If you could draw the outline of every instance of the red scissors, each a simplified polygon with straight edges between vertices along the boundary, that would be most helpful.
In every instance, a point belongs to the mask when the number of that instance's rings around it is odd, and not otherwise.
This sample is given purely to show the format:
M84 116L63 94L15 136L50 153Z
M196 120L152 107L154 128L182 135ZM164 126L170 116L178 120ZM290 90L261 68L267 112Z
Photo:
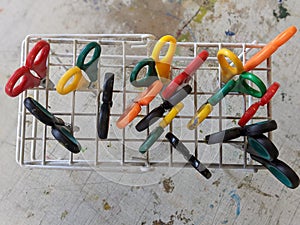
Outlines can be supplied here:
M29 53L26 59L25 65L16 70L13 74L9 79L5 87L5 91L9 96L14 97L18 95L24 91L28 89L41 86L46 87L46 80L47 64L46 66L48 55L49 55L50 47L49 43L43 40L39 41L36 44ZM54 84L49 80L48 88L54 88ZM18 83L19 79L21 81Z

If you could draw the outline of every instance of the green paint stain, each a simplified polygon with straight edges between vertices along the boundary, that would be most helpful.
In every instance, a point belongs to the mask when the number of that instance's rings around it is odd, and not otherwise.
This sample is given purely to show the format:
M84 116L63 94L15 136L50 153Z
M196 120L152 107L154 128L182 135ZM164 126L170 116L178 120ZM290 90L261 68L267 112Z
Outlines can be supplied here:
M179 42L183 42L191 40L190 39L190 33L185 33L187 34L181 34L178 39Z
M200 9L199 13L194 17L193 21L199 23L201 23L203 18L206 14L208 10L206 7L201 6Z
M61 215L60 219L62 220L68 215L68 211L66 209Z
M287 9L288 8L286 8L281 4L279 4L278 7L278 11L274 10L273 9L273 14L277 21L278 23L280 19L284 19L288 16L290 16L290 14Z
M217 0L206 0L208 1L204 1L204 4L200 6L198 14L194 17L193 21L199 23L203 22L202 21L202 20L207 13L208 11L212 11Z

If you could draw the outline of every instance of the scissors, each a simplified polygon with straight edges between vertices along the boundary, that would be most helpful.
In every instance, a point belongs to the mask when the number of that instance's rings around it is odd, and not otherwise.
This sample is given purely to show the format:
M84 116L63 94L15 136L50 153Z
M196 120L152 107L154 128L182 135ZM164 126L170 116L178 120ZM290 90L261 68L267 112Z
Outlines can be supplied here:
M130 77L130 81L133 86L138 87L147 87L160 78L164 84L168 80L170 80L171 63L176 49L176 39L170 35L166 35L161 38L156 44L153 50L151 57L144 59L137 63L131 73ZM160 52L162 48L167 42L171 42L170 43L168 50L165 56L161 59L159 59ZM147 66L147 71L144 77L140 79L137 79L141 70Z
M248 108L240 119L238 123L242 127L246 125L246 124L254 115L260 106L265 106L263 105L268 104L277 91L280 86L280 84L276 82L274 82L267 90L260 100L261 101L256 102L253 104Z
M253 70L254 68L266 59L270 57L277 49L285 43L297 32L297 28L295 26L291 26L284 31L282 32L278 35L270 42L258 52L247 61L244 66L244 70L247 71Z
M80 144L72 134L72 129L70 125L66 125L64 121L60 118L56 117L45 108L37 102L37 101L30 97L26 97L28 98L25 98L24 103L25 107L29 110L29 112L39 120L46 125L51 126L52 128L51 132L55 139L67 149L73 153L79 153L81 149L81 145Z
M91 42L82 50L77 59L76 66L71 68L62 76L57 84L56 88L57 92L63 95L67 94L73 91L92 87L98 79L98 74L97 76L99 58L101 53L101 48L99 44L95 42ZM92 58L86 64L84 62L87 56L94 48L94 52ZM87 75L90 80L85 79L82 73L82 69ZM71 83L67 85L67 83L72 79Z
M112 73L106 73L105 75L103 87L102 102L102 103L98 110L98 116L99 114L97 128L98 135L100 139L106 139L108 134L109 126L109 124L110 110L113 104L112 98L113 92L114 78L114 74Z
M132 71L130 77L130 81L133 86L138 87L147 87L153 83L155 81L159 79L158 76L155 66L155 61L151 58L146 58L148 59L144 59L137 63L133 70ZM138 75L142 68L146 67L147 65L148 67L148 69L145 76L141 79L137 79Z
M172 108L169 112L162 120L156 128L149 134L147 138L139 148L139 152L143 154L149 149L151 148L151 147L163 133L165 128L168 126L181 110L183 109L184 105L182 102L180 102Z
M285 43L297 32L297 28L294 26L292 26L287 29L281 33L247 61L244 66L239 58L234 53L227 49L223 48L218 51L217 56L221 69L222 76L221 78L224 83L228 82L233 76L240 74L244 72L252 70L258 65L271 56L279 47ZM225 57L229 58L236 67L231 66L227 61Z
M236 81L232 79L230 80L220 89L212 96L207 100L208 101L201 106L200 106L193 118L188 122L187 127L191 130L196 128L212 111L214 106L218 103L230 92L237 92L241 93L248 94L254 97L260 98L264 95L266 91L266 87L264 84L258 77L251 73L247 72L243 72ZM258 90L255 89L250 86L247 82L247 80L251 82L257 86Z
M277 158L279 154L278 150L271 140L262 134L276 129L278 124L273 120L269 121L265 121L241 127L232 128L206 136L205 141L209 144L221 143L237 138L241 136L247 136L247 143L245 151L249 153L251 158L256 161L260 163L265 167L281 182L285 185L290 188L296 188L299 184L299 178L295 172L286 164Z
M168 110L169 110L183 100L192 91L192 87L188 84L183 87L175 92L173 96L166 100L164 100L162 104L155 108L150 112L141 120L139 122L136 126L136 130L140 132L146 129L151 125L156 122L159 118L163 117L163 114Z
M177 149L192 166L201 174L207 179L208 179L212 176L211 172L207 169L205 165L200 162L194 155L190 154L189 150L186 147L175 135L170 132L168 132L165 136L167 139L175 149Z
M42 86L46 88L47 78L46 79L47 69L47 59L49 54L50 48L49 43L43 40L39 40L35 45L29 53L26 59L25 65L17 69L11 76L6 84L5 89L6 94L12 97L14 97L18 95L24 91L32 88ZM54 84L48 79L48 88L54 88ZM20 80L19 84L16 83Z
M205 50L203 50L197 55L195 59L192 60L184 70L183 72L182 72L172 80L164 90L162 93L162 97L165 99L166 99L170 98L180 85L184 84L182 83L187 83L191 79L191 75L205 62L209 55L209 53Z
M163 86L162 82L159 80L157 80L151 84L148 88L141 93L133 100L133 104L132 104L126 108L124 112L119 118L116 123L117 127L121 129L126 127L135 117L137 117L141 110L141 106L145 106L149 104L161 90Z
M173 36L169 35L164 35L166 36L161 37L154 47L151 57L156 63L156 68L158 75L162 80L163 84L164 83L168 81L171 80L170 74L171 70L171 63L173 59L174 53L175 55L176 45L176 40ZM165 56L161 59L159 58L161 50L166 43L168 43L169 41L169 47Z
M263 135L263 133L270 132L277 129L277 124L275 120L268 120L264 121L242 127L236 127L220 131L206 136L204 141L208 144L224 143L242 136L247 136L249 145L254 147L255 151L252 149L247 149L246 151L251 154L256 156L261 157L267 160L272 160L278 157L279 153L277 149L271 141L267 137Z

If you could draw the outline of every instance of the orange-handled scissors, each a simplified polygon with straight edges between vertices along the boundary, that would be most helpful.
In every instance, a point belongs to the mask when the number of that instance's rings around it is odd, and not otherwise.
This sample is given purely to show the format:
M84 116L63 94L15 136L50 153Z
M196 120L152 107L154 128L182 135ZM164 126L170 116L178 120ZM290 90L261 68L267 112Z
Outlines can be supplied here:
M133 100L133 104L126 108L124 112L119 118L116 123L117 127L121 129L126 127L140 112L141 110L141 106L145 106L149 104L156 96L161 90L163 86L162 82L159 80L155 80L144 92L141 93Z
M279 47L285 43L297 32L297 28L295 26L291 26L277 36L270 42L258 52L247 61L244 66L244 70L247 71L254 69L254 68L266 59L270 57Z
M170 79L171 65L176 48L176 40L173 36L169 35L166 35L159 39L159 40L154 47L151 57L152 58L153 58L156 63L156 68L158 75L163 81L163 83L165 78L166 80L165 81L171 80ZM165 56L161 59L159 58L161 50L166 43L168 43L169 41L169 47Z
M221 78L222 82L227 83L233 76L243 73L241 72L249 71L253 69L258 65L271 56L277 49L291 38L297 31L296 27L291 26L280 34L263 48L253 56L243 65L240 59L231 51L225 48L220 49L217 54L217 56L221 69L222 76ZM234 65L234 67L230 65L227 61L225 57L230 59Z

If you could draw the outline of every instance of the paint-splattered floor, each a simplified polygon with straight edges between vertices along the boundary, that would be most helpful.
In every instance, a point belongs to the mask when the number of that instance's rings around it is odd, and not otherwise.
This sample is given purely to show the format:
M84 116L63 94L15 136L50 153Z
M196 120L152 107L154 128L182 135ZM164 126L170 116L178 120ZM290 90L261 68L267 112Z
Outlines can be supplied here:
M186 0L160 0L156 1L120 0L89 0L61 1L57 0L40 2L31 0L20 1L14 0L2 0L0 4L0 26L1 30L0 49L0 85L1 119L0 139L3 153L0 162L1 173L0 182L0 224L112 224L162 225L193 224L267 224L298 225L300 220L300 200L299 189L293 190L284 187L266 171L255 173L248 171L232 171L212 170L213 176L208 181L191 170L181 170L170 177L161 173L157 183L145 186L122 185L110 180L95 172L80 171L32 170L20 168L15 162L15 138L17 119L16 108L19 100L7 97L3 90L6 80L19 64L21 42L28 33L151 33L158 37L167 34L173 35L180 41L235 42L267 42L291 24L300 28L299 16L300 2L295 0L283 1L255 1L204 0L200 1ZM299 175L300 171L299 107L300 103L298 70L300 63L297 53L300 49L299 44L299 33L273 56L273 79L282 84L273 102L273 117L277 122L279 128L274 134L274 141L280 152L280 158L288 163Z

